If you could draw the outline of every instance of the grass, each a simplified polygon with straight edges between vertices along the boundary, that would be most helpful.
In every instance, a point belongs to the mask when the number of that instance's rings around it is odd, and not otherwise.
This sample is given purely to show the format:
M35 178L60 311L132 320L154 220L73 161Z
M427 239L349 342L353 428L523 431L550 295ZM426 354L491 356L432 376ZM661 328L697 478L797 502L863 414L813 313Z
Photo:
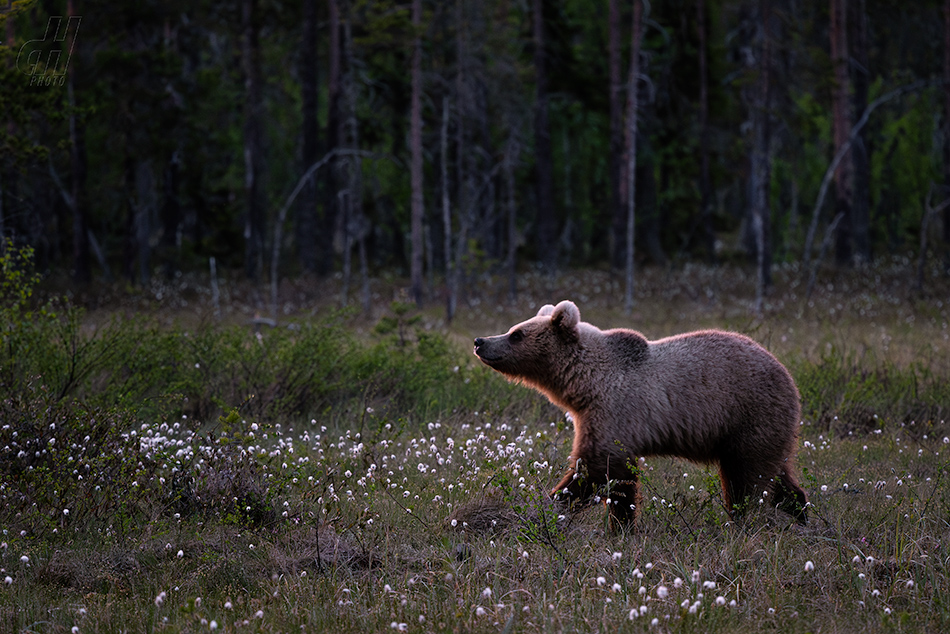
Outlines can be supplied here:
M49 317L22 302L6 302L0 437L0 631L58 632L535 631L715 632L940 631L950 628L950 542L948 308L938 299L918 299L901 291L897 265L872 271L882 280L848 279L848 291L820 284L810 307L794 297L794 271L777 271L777 288L764 319L748 316L751 281L740 271L691 269L675 275L644 273L636 315L620 314L607 274L526 279L525 297L512 308L492 298L492 284L480 288L451 330L435 314L393 305L368 317L319 307L315 316L291 301L279 327L257 333L243 323L248 311L232 291L221 322L189 316L197 301L178 309L178 323L162 323L168 310L111 323L118 305L83 313L63 304ZM534 313L538 304L575 297L585 318L602 327L631 323L651 337L714 325L749 332L787 362L802 391L804 408L798 464L813 507L806 527L764 507L737 525L723 510L715 470L675 460L651 459L643 463L645 506L638 529L611 533L601 504L572 514L552 504L544 493L563 472L572 432L563 415L535 394L504 382L470 357L467 340L473 334L493 334ZM163 292L163 303L186 295Z

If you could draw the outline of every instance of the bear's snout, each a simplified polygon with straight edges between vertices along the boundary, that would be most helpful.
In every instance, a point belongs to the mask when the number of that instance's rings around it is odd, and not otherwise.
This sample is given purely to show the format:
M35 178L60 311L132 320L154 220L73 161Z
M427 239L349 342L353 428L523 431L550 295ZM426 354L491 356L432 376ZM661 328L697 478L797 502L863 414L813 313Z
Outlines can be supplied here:
M486 363L498 360L502 355L501 355L494 337L488 338L479 337L474 340L474 353L481 360Z

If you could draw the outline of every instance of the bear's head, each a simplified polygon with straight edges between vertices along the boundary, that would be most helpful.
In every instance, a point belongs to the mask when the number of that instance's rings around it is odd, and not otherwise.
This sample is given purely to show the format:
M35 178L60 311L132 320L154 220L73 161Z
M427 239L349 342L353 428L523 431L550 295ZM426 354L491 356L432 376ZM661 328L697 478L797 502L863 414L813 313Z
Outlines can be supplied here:
M546 305L541 308L535 317L514 326L505 334L489 337L479 337L474 340L474 353L485 364L511 378L534 384L543 383L551 376L552 370L568 361L579 339L580 313L574 302L564 300L556 306Z

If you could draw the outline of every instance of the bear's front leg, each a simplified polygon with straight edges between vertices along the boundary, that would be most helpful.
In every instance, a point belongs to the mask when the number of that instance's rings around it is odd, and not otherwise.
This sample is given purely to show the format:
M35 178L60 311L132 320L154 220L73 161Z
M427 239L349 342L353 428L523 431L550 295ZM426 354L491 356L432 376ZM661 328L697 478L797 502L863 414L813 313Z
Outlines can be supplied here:
M578 463L584 464L579 459L570 467L565 475L562 479L551 491L551 497L569 504L573 504L589 500L594 494L594 487L587 473Z

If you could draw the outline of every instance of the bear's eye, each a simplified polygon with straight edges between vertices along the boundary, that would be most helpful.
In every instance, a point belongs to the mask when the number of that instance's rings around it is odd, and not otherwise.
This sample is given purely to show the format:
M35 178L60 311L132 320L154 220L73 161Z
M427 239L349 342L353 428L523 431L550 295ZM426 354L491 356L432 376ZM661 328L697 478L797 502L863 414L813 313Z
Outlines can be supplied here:
M512 332L509 336L509 341L512 343L517 343L521 342L524 338L524 334L521 330L517 330Z

